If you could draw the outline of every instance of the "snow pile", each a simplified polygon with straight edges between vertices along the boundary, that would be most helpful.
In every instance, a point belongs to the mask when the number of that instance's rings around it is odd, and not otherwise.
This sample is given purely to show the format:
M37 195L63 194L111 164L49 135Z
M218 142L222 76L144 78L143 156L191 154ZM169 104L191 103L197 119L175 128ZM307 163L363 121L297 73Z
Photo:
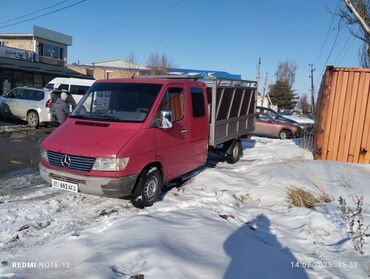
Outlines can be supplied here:
M198 171L182 185L171 185L160 201L151 207L141 210L132 207L127 200L111 199L59 191L46 186L37 174L29 174L0 181L0 271L0 277L24 278L129 278L134 275L142 274L147 278L357 278L368 276L368 258L355 252L347 235L338 207L337 198L342 195L350 203L350 195L365 195L364 213L365 223L370 224L368 201L369 196L370 167L365 165L344 164L333 162L313 161L310 153L290 141L255 138L244 143L244 158L234 166L218 160L217 155L210 156L209 167ZM317 193L324 191L332 198L332 202L312 209L290 207L287 195L288 187L298 187ZM365 245L365 255L370 254L370 248ZM299 267L307 264L307 268ZM28 263L28 267L21 266Z

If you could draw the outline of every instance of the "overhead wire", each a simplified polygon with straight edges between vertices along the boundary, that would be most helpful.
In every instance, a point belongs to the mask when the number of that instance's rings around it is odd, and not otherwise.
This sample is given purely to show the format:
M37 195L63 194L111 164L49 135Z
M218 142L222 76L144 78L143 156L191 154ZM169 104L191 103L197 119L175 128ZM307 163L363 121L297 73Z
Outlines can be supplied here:
M337 4L334 13L332 14L332 18L328 29L326 33L325 37L317 54L315 60L314 58L313 64L315 64L320 61L323 51L328 39L330 32L331 30L332 32L332 28L334 21L335 17L339 7L339 0L337 0Z
M63 7L46 13L44 13L40 15L32 17L31 18L20 21L13 23L8 24L6 25L0 26L0 29L4 29L4 28L16 25L27 22L32 21L32 20L40 18L47 15L53 14L58 12L69 8L75 6L79 4L88 1L86 0L81 0L77 2Z
M333 64L337 64L338 61L338 63L342 60L339 58L342 58L344 53L346 53L348 49L347 47L350 42L351 42L351 37L352 39L352 43L354 39L354 38L348 31L347 38L341 49L338 53L338 54L334 60Z
M0 24L4 24L7 23L23 18L31 16L40 12L46 10L56 7L66 2L70 1L72 0L65 0L58 2L52 5L41 9L35 10L26 14L24 14L20 16L15 17L4 21L0 21Z
M108 32L113 30L127 26L137 22L156 15L185 3L188 0L183 0L170 5L169 5L163 8L147 14L143 16L135 18L135 19L119 24L110 26L105 28L98 31L88 33L84 34L76 35L73 37L84 37L99 34L104 32Z

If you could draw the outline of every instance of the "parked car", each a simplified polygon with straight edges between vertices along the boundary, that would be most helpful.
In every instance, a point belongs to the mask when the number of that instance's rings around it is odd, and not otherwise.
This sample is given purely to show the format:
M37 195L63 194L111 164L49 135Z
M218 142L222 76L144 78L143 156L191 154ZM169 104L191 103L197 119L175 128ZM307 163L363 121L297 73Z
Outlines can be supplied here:
M52 105L50 91L51 90L45 89L26 87L18 87L13 89L0 98L0 104L1 114L5 116L26 120L29 126L34 128L38 126L42 123L50 122L54 121L51 111Z
M288 139L296 137L301 133L300 129L297 125L284 123L271 118L270 116L264 113L256 113L256 122L255 129L253 133L255 135L261 136L276 137L282 139Z
M302 134L304 133L309 134L312 132L314 124L313 120L307 117L306 118L302 117L298 118L291 115L286 114L287 113L289 113L287 111L283 112L286 113L283 116L282 114L277 112L270 108L262 107L257 107L257 112L259 112L264 113L270 117L274 120L282 123L299 126L302 132Z
M81 100L84 95L95 81L96 80L90 79L68 78L61 77L57 77L50 81L46 86L46 88L60 90L71 93L73 97L77 104L80 100Z
M236 163L243 154L240 138L254 129L255 117L256 82L237 80L226 80L222 82L211 77L202 77L203 83L194 77L184 78L169 77L165 78L150 78L141 77L132 79L113 79L96 81L85 95L67 120L44 140L41 145L41 161L39 167L42 177L54 187L65 190L112 197L130 197L133 204L140 208L151 205L159 198L163 184L205 165L208 153L208 147L224 152L227 162ZM221 97L225 94L233 94L233 98ZM210 118L208 114L208 100L211 108Z
M267 115L274 120L278 121L279 122L288 124L292 124L293 125L298 123L293 120L289 119L280 114L274 110L270 108L263 107L257 106L256 111Z

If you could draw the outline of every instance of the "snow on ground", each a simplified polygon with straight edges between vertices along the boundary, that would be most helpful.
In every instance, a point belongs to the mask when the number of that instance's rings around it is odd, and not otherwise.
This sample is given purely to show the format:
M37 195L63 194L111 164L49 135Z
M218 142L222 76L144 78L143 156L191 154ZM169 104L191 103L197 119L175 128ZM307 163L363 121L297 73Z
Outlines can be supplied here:
M141 210L135 208L126 200L112 199L60 191L47 186L36 172L0 180L0 278L129 278L133 275L142 274L147 278L366 278L368 273L370 247L365 245L365 255L361 256L353 250L352 243L348 238L338 207L337 198L342 195L350 203L350 195L365 195L364 217L365 223L370 224L369 200L370 196L370 166L312 160L312 155L289 140L285 141L261 138L255 138L244 143L244 157L236 165L229 165L216 155L210 155L208 167L197 171L183 185L171 184L168 190L154 206ZM325 191L331 196L333 201L313 209L289 208L287 188L292 186L304 188L316 193ZM295 267L297 263L311 265L306 268Z
M30 130L34 128L31 128L26 125L3 125L1 126L0 127L0 133L10 132L14 132L21 131Z

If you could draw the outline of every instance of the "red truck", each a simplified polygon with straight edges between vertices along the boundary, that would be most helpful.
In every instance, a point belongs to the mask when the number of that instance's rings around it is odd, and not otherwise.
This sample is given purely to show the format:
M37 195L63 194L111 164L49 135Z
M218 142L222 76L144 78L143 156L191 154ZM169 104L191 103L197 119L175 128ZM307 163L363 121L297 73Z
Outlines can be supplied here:
M209 148L224 151L227 162L236 163L242 154L240 137L254 130L256 106L256 82L250 81L196 77L167 76L163 77L99 80L94 83L67 120L44 140L41 145L41 160L39 167L42 177L54 187L66 190L110 197L129 197L134 206L141 208L152 205L159 198L163 184L205 165Z

